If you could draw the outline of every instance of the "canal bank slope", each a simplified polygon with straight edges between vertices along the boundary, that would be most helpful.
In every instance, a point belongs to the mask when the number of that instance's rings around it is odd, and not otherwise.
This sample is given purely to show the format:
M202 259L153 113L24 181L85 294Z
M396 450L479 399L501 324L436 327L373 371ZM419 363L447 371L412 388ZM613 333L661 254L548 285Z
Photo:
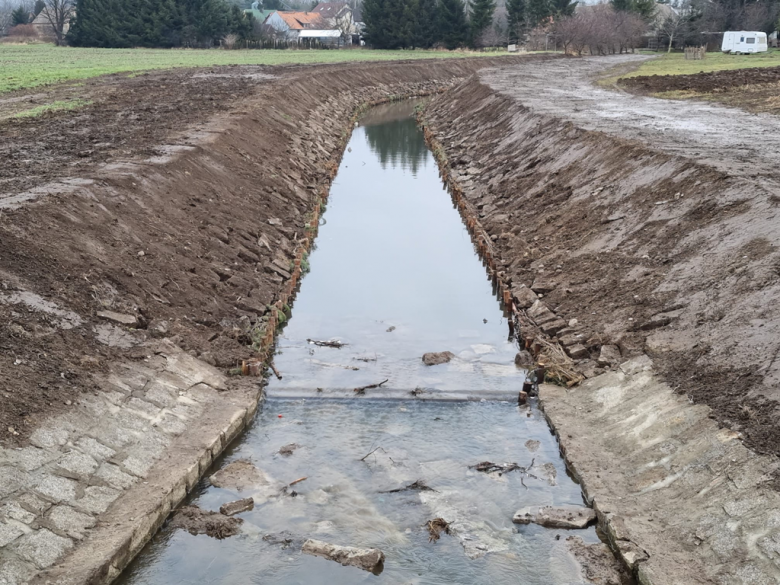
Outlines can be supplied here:
M586 490L597 506L601 497L609 502L608 512L633 521L653 507L641 508L648 492L655 506L672 499L692 502L690 507L669 507L668 523L636 534L665 534L663 542L635 540L629 563L636 571L652 550L653 564L666 558L682 567L691 562L683 581L670 569L640 573L645 583L773 583L778 577L775 475L780 434L778 402L780 297L777 210L777 152L738 138L743 124L770 132L778 122L718 106L693 108L668 101L615 94L591 86L591 76L618 63L613 59L589 59L577 66L575 60L487 70L431 102L423 117L446 174L490 238L489 248L499 280L510 290L520 314L521 334L553 340L574 361L574 369L591 382L565 392L542 391L545 409L562 440L574 468L593 489ZM628 357L652 356L654 368L641 382L609 378ZM694 438L673 431L680 418L696 422L718 456L709 457L689 444ZM724 524L728 530L707 529L695 508L701 501L721 510L708 517L711 524ZM738 470L755 462L760 470L745 483ZM639 389L647 404L630 403L629 389ZM628 448L629 438L615 448L624 433L637 440ZM593 480L600 474L614 478L614 483ZM722 482L726 491L717 496L711 491ZM713 486L699 484L709 473ZM690 455L687 465L673 454ZM741 520L752 509L758 518Z
M365 104L440 91L482 67L505 62L500 59L467 59L424 62L289 68L273 72L226 68L190 72L193 81L201 76L249 76L253 92L211 96L227 100L215 115L158 135L128 158L119 155L68 170L59 180L22 192L4 192L0 204L0 321L2 325L0 488L0 581L4 583L103 583L112 581L254 414L261 389L254 378L230 377L226 374L268 346L306 263L306 253L316 232L320 211L356 115ZM100 120L65 112L40 122L73 124L100 141ZM169 84L161 73L157 83L185 101L192 86L177 73ZM130 128L148 110L130 97L118 105ZM35 146L55 150L59 135ZM89 161L90 149L78 156Z

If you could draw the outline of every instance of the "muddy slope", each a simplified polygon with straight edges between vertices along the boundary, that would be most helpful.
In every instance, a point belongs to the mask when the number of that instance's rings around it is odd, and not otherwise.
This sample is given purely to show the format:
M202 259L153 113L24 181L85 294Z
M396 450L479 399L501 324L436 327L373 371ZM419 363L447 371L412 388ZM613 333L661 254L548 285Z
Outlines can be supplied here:
M434 99L425 114L430 128L442 145L453 179L462 186L465 197L478 209L480 220L492 238L501 278L510 285L518 304L576 360L578 369L590 377L627 356L648 352L673 388L694 400L711 406L720 423L742 432L749 445L760 452L780 453L780 413L778 409L780 366L775 359L780 347L780 255L777 250L780 228L775 218L780 200L743 176L734 177L679 156L658 152L641 143L578 128L575 124L529 110L503 86L500 93L476 76L456 89ZM538 294L555 315L529 306ZM529 297L526 286L536 291Z
M177 72L168 81L160 73L140 81L126 78L128 92L90 87L86 98L105 99L107 107L47 116L37 120L0 125L3 138L14 136L12 161L34 160L56 151L63 156L39 172L37 164L16 165L0 199L0 441L20 445L45 416L72 407L76 394L92 390L92 373L105 370L112 360L149 357L139 344L149 337L168 337L187 351L220 368L230 368L251 355L262 331L262 319L290 277L295 249L307 234L305 223L331 179L347 137L349 119L360 104L394 96L437 91L495 61L488 58L423 62L288 68L276 71L275 78L248 75L247 69ZM84 146L84 140L110 142L122 118L126 123L127 150ZM210 86L199 81L203 74L217 77ZM59 181L41 186L41 179Z

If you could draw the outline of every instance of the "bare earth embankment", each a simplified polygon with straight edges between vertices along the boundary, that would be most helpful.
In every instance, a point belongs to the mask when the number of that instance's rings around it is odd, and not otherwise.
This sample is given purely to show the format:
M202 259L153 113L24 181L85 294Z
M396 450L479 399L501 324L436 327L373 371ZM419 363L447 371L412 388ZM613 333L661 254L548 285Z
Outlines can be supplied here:
M485 66L518 61L486 58L279 68L224 67L92 80L79 89L81 108L0 121L0 156L9 163L0 166L0 354L0 581L23 584L38 575L38 582L74 583L111 581L254 414L261 389L256 378L228 377L227 372L255 354L284 316L289 290L305 265L305 250L315 232L320 206L338 164L356 110L372 102L439 91ZM19 100L35 102L36 91L7 96L2 108L17 112ZM72 95L72 87L45 91Z
M609 69L644 57L625 56L603 59L562 60L486 70L431 102L424 117L447 157L450 174L490 235L499 278L508 284L534 335L539 331L560 343L589 381L580 389L542 392L567 454L623 559L645 583L769 583L778 578L776 518L780 504L773 484L780 451L780 364L776 359L780 346L780 226L777 221L780 150L780 119L716 105L650 98L601 89L592 84L593 78ZM652 358L652 367L640 360L621 370L619 362L646 354Z

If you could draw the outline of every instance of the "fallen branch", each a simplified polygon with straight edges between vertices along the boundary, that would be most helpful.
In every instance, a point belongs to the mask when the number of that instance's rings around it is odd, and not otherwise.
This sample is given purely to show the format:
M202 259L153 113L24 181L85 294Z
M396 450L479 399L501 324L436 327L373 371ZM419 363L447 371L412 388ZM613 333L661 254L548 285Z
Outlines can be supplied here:
M389 381L389 379L385 379L385 380L379 383L356 388L355 387L354 392L357 394L364 394L367 389L379 388L380 387L384 384Z
M321 347L325 347L340 348L344 346L349 345L338 341L323 341L319 340L307 339L307 342L315 345Z
M282 487L280 491L280 495L288 495L295 498L298 494L295 490L288 491L291 487L309 478L306 477L302 477L297 479Z
M384 453L386 453L384 449L380 446L372 450L359 460L360 461L366 461L364 460L378 450L380 450Z
M530 465L526 467L521 466L516 463L495 464L489 461L485 461L469 467L469 469L473 469L480 472L489 473L498 472L498 476L514 471L521 471L521 482L526 489L527 489L523 481L523 476L529 476L538 479L537 477L530 474L529 471L534 465L536 459L532 459Z
M275 366L273 362L272 361L269 365L276 377L280 380L282 380L282 376L279 372Z
M390 490L377 492L384 494L393 493L397 493L405 491L436 491L425 484L424 480L416 480L416 481L402 488L398 488Z

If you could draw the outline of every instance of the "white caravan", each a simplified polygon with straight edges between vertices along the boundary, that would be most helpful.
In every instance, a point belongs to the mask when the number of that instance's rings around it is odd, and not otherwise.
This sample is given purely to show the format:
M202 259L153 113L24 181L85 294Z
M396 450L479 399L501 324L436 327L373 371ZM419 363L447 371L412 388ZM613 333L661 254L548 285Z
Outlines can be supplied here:
M767 36L765 32L747 31L726 31L724 35L721 49L723 53L740 54L748 54L768 51Z

